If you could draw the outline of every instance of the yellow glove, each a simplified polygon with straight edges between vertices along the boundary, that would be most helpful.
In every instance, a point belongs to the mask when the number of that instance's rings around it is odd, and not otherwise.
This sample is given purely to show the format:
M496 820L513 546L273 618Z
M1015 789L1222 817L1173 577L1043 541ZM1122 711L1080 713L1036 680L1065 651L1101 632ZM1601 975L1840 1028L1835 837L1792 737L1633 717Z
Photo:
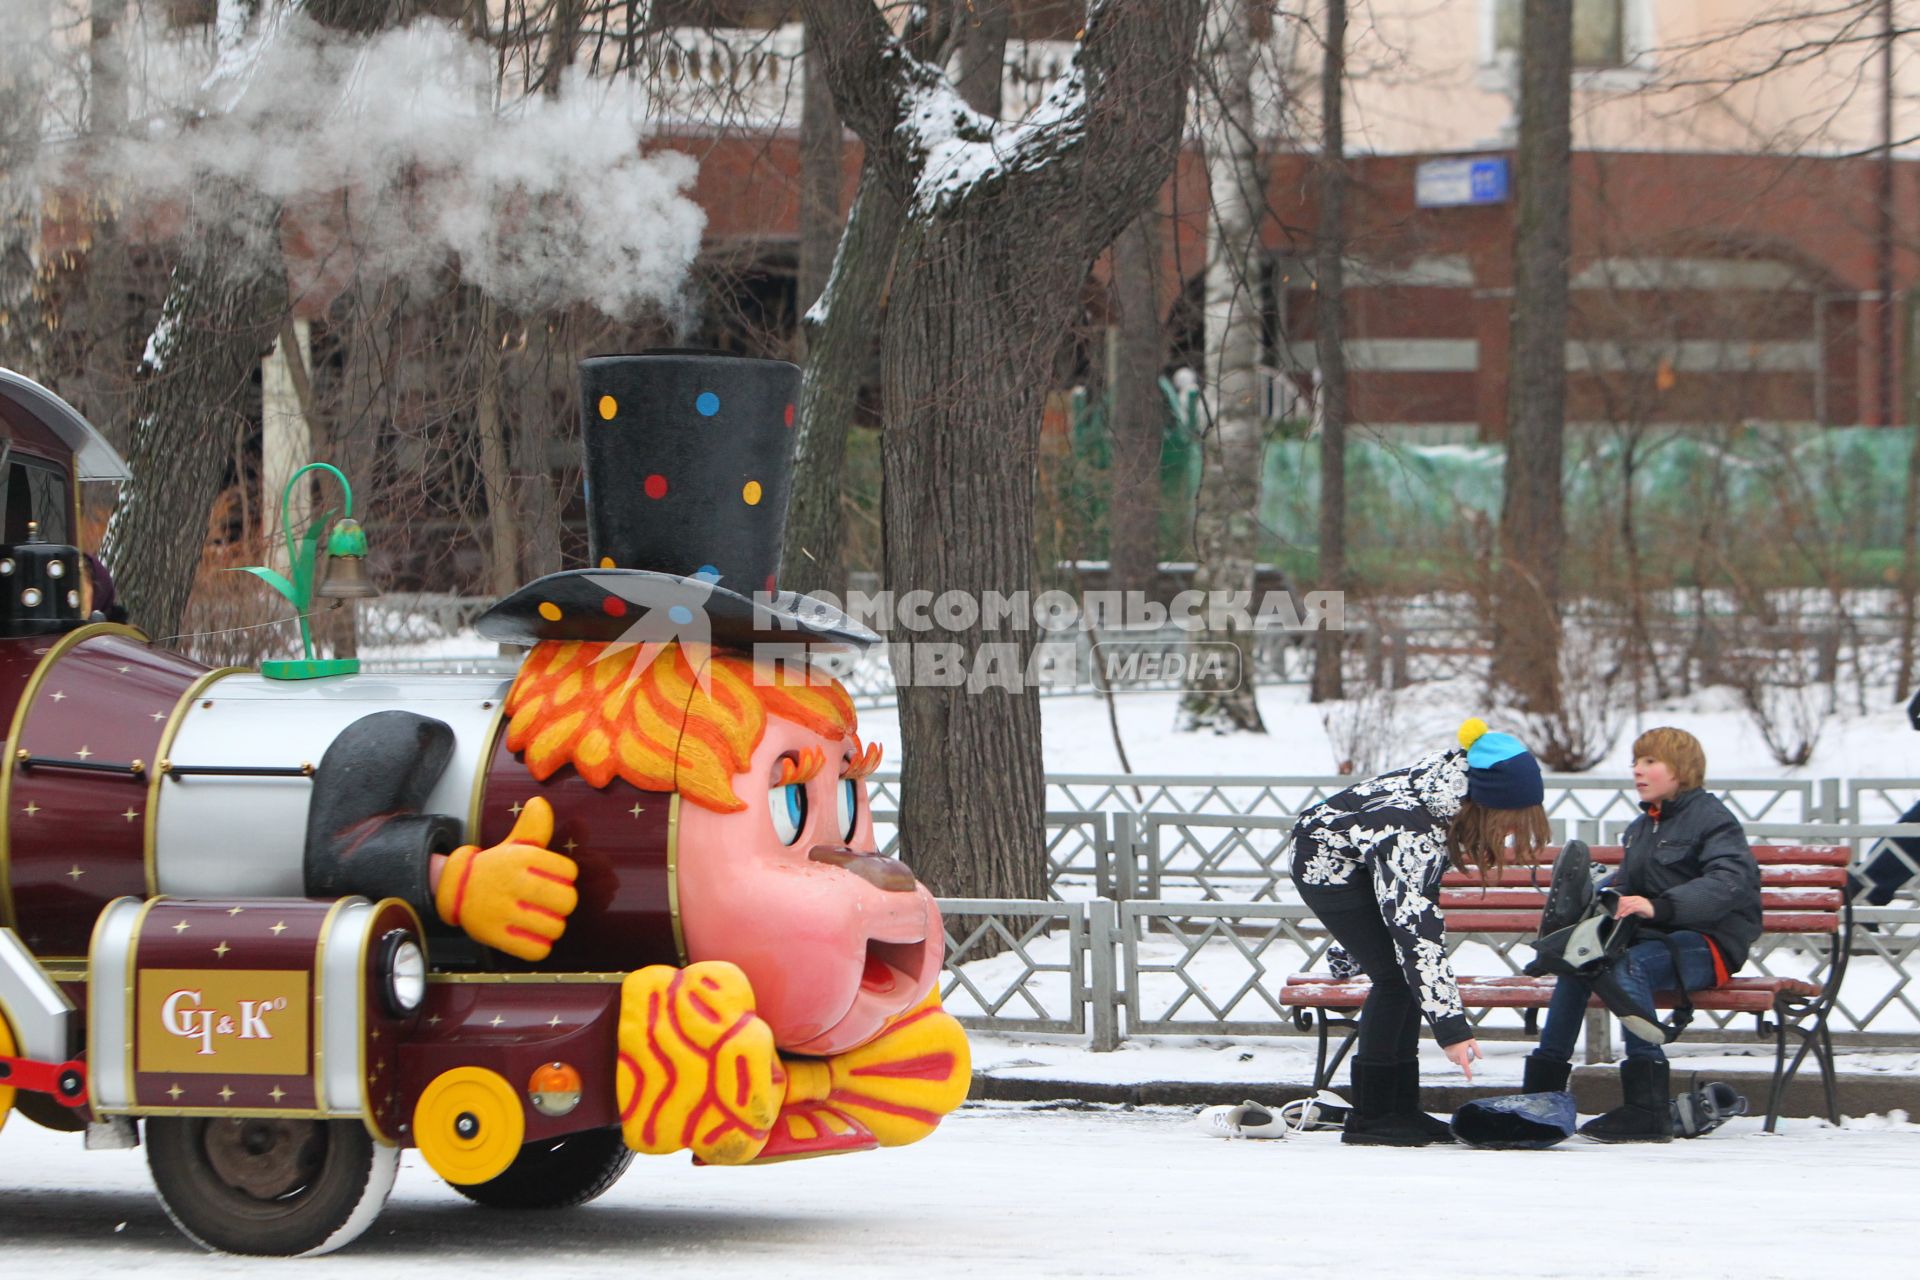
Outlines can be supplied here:
M630 973L623 983L616 1090L624 1139L629 1149L659 1155L690 1148L698 1159L710 1164L740 1164L754 1159L765 1145L787 1088L771 1028L757 1016L752 990L743 972L731 963L707 960L679 969L659 964Z
M564 931L566 918L579 902L575 884L579 870L574 861L545 847L552 838L554 821L550 804L542 797L529 798L509 835L500 844L484 849L468 844L449 854L435 890L435 906L442 920L483 944L527 961L543 961Z

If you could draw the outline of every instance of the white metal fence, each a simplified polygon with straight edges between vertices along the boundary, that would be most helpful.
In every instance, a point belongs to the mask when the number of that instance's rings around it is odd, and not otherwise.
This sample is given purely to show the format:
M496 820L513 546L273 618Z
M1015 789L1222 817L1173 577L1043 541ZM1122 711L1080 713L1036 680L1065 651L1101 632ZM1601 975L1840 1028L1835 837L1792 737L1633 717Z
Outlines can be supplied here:
M1049 898L1043 903L952 902L942 908L964 916L965 930L951 933L943 988L956 1014L974 1028L1085 1033L1103 1050L1129 1035L1287 1035L1299 1031L1279 996L1287 976L1320 968L1329 939L1293 890L1285 849L1295 813L1352 781L1335 777L1205 779L1177 776L1055 775L1048 777L1047 849ZM1920 868L1892 839L1920 839L1920 826L1889 821L1920 797L1920 779L1733 780L1715 785L1756 843L1850 845L1856 870L1875 857L1893 857L1905 871ZM1836 1044L1861 1046L1920 1047L1919 878L1900 889L1885 907L1856 907L1845 986L1832 1018ZM1635 805L1630 784L1619 780L1549 777L1548 800L1556 838L1616 844ZM1748 973L1816 978L1831 960L1825 935L1769 934L1754 948ZM1515 974L1532 954L1522 937L1458 932L1449 939L1457 971L1466 974ZM1514 1010L1475 1010L1479 1035L1495 1039L1530 1036L1536 1015ZM1758 1030L1750 1015L1701 1012L1688 1038L1745 1039ZM894 813L875 812L884 848L898 850ZM897 804L897 777L875 778L875 804ZM1005 943L999 956L978 958L987 937Z

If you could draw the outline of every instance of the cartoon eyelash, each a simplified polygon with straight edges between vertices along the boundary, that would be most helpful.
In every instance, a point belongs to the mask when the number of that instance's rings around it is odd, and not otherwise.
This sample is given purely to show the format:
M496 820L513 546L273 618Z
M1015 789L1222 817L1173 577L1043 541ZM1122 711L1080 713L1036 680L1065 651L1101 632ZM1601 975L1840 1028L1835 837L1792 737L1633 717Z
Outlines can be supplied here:
M784 786L811 781L819 772L825 761L825 752L819 748L807 747L796 753L787 753L779 758L780 769L774 785Z
M883 751L880 743L869 744L863 752L856 736L852 753L845 759L841 776L843 780L852 780L863 779L874 773L881 762Z

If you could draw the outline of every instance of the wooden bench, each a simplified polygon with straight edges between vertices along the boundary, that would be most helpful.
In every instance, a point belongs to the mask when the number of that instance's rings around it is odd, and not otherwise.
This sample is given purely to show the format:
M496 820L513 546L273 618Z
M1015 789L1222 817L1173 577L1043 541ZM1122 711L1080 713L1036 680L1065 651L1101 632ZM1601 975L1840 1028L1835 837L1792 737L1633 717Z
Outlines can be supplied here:
M1755 846L1753 852L1761 872L1764 933L1827 936L1829 961L1819 981L1761 976L1734 976L1726 986L1691 994L1694 1009L1755 1015L1757 1035L1775 1040L1775 1061L1765 1129L1775 1128L1786 1088L1811 1052L1820 1069L1829 1119L1838 1123L1839 1111L1828 1020L1846 970L1852 915L1845 887L1852 852L1845 846ZM1495 883L1484 885L1477 874L1448 871L1443 879L1441 901L1451 939L1477 934L1498 937L1535 936L1557 847L1540 850L1540 862L1506 867ZM1279 997L1301 1030L1317 1030L1316 1088L1326 1088L1357 1035L1357 1018L1335 1014L1360 1009L1371 986L1366 978L1343 980L1304 973L1288 978ZM1468 1008L1526 1010L1526 1031L1535 1034L1538 1014L1551 1000L1555 979L1511 974L1491 977L1457 975L1462 1004ZM1617 866L1624 853L1619 845L1593 847L1594 862ZM1329 1029L1348 1032L1338 1048L1329 1055ZM1655 997L1663 1010L1675 1007L1672 992ZM1789 1035L1798 1038L1797 1050L1788 1062Z

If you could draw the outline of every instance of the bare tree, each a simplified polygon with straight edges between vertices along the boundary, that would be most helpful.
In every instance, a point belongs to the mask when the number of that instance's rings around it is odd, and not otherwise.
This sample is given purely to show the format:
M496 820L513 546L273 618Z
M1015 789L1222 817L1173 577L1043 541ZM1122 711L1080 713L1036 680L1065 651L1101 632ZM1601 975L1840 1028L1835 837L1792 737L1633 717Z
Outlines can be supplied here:
M1566 352L1570 234L1572 6L1555 0L1522 0L1520 134L1516 154L1518 205L1514 238L1514 300L1511 323L1505 480L1500 527L1501 562L1494 622L1494 679L1530 711L1550 712L1557 700L1559 575L1564 535L1562 463L1566 400Z
M1264 437L1259 398L1261 303L1259 227L1266 200L1252 112L1253 7L1247 0L1209 0L1202 54L1208 90L1201 112L1210 196L1206 297L1206 373L1210 391L1210 420L1202 439L1205 464L1194 524L1196 589L1208 593L1243 593L1251 600L1255 589L1259 526L1258 511ZM1197 664L1189 676L1176 722L1182 729L1210 728L1217 732L1264 732L1253 684L1253 634L1228 623L1209 627L1208 641L1232 644L1239 657L1232 670L1219 672Z
M1094 258L1145 205L1169 175L1180 137L1200 0L1113 0L1093 6L1073 68L1034 118L1003 127L967 107L942 73L911 55L868 0L805 0L808 25L822 36L836 103L903 213L883 348L886 571L894 588L1009 596L1029 590L1034 577L1034 479L1043 398L1059 337L1067 330ZM1043 788L1038 694L1012 671L1014 687L932 687L902 673L903 837L923 878L940 893L1021 897L1044 892ZM972 662L1006 658L1023 671L1033 643L1031 630L996 615L961 626L938 622L914 640L954 643Z
M1320 380L1318 402L1320 425L1320 503L1318 521L1318 576L1322 591L1346 590L1346 451L1349 390L1345 354L1346 163L1344 153L1344 94L1347 12L1346 0L1329 0L1325 15L1321 85L1322 127L1316 245L1315 343ZM1343 698L1342 634L1331 627L1322 627L1315 634L1315 661L1311 693L1314 702Z
M815 40L807 39L802 60L802 104L799 134L801 193L797 307L804 316L825 291L841 229L842 125L834 106L822 59Z
M0 47L0 363L38 372L47 339L42 263L39 256L42 198L38 173L43 131L43 106L49 79L51 5L48 0L33 0L15 7L16 24Z
M248 417L258 359L276 342L289 306L279 243L281 209L276 202L231 180L203 182L191 195L183 244L148 351L130 422L127 459L131 473L110 519L101 550L132 620L157 636L177 634L192 590L210 512L225 479L235 433ZM389 0L305 0L302 10L328 28L364 34L390 17Z
M827 277L804 303L802 329L806 350L797 420L796 459L782 553L781 586L793 591L839 590L843 584L844 507L843 480L847 442L860 392L875 374L875 356L902 215L896 194L867 161ZM902 38L906 49L939 65L958 59L957 91L969 108L990 120L1000 118L1005 49L1011 20L1011 0L949 0L913 13ZM838 196L837 140L842 121L834 111L824 53L809 24L805 73L810 81L803 102L803 142L821 127L806 120L831 119L835 141L834 191ZM810 240L803 222L803 268ZM819 197L807 194L810 184L803 176L803 201Z
M1112 359L1106 372L1110 404L1108 424L1111 447L1109 506L1109 590L1149 593L1155 588L1159 564L1160 466L1166 407L1157 382L1165 360L1166 336L1159 297L1159 210L1151 207L1115 238L1110 256L1112 324L1116 332Z

